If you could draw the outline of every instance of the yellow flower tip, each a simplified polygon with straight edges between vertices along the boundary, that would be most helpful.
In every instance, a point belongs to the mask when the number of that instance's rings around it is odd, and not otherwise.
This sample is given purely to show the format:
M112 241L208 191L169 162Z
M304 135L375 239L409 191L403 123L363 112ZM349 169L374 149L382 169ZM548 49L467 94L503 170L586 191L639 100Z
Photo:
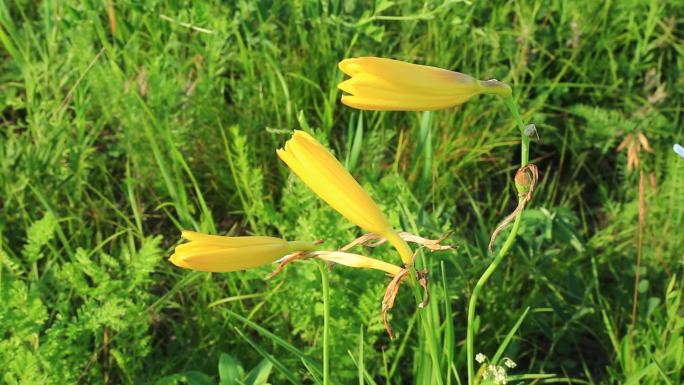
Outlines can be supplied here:
M250 269L271 263L283 256L294 251L304 251L313 250L316 246L311 242L302 242L298 241L288 242L280 238L261 236L229 237L203 234L191 231L183 231L180 236L191 241L177 246L169 259L171 263L179 267L198 271L213 272L229 272Z
M349 94L353 94L354 93L353 86L351 82L352 78L342 82L337 85L337 88L342 91Z
M175 253L171 255L171 256L169 259L170 262L179 267L184 268L189 268L189 267L178 254Z
M282 149L277 150L277 154L287 165L316 195L353 223L367 231L382 234L386 233L391 228L388 220L377 205L368 194L334 156L312 136L302 131L295 131L292 137Z
M338 67L342 72L350 76L353 76L361 71L361 68L356 62L357 59L350 58L352 59L345 59L340 62L339 61Z
M368 110L395 110L424 111L441 109L460 105L479 93L495 94L502 96L510 95L510 87L501 82L491 81L481 82L468 75L435 67L415 64L389 59L373 57L362 57L340 61L339 67L343 72L352 77L338 84L339 89L348 94L342 97L342 103L350 107Z
M182 230L181 233L181 238L184 239L188 240L192 240L194 235L199 234L201 234L193 231L187 230Z

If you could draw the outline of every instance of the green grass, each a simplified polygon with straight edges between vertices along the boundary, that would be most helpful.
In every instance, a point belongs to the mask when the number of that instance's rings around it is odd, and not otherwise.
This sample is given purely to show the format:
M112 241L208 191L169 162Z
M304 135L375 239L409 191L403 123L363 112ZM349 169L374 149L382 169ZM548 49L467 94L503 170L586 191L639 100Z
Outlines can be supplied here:
M499 98L478 96L461 107L429 113L356 111L340 104L338 61L349 56L384 56L457 70L484 79L495 78L511 84L524 121L536 123L540 138L531 142L530 160L540 169L540 185L522 219L520 232L508 255L479 294L475 348L493 362L510 356L519 366L509 371L512 383L675 384L684 382L684 262L684 160L672 152L673 143L684 143L684 7L677 2L628 0L612 2L462 2L276 1L268 2L114 1L115 32L108 16L108 1L19 1L0 4L0 384L55 384L320 384L329 369L331 384L466 384L466 310L474 284L492 260L486 251L492 229L515 207L514 175L520 157L518 127ZM321 273L314 262L295 263L271 281L264 281L270 267L240 273L210 274L179 270L166 261L183 228L230 235L261 234L296 239L323 239L326 248L336 249L362 233L312 194L274 155L295 128L309 131L331 148L387 213L395 227L435 239L448 232L457 251L420 254L421 264L430 269L432 302L421 311L407 287L401 290L390 319L398 338L390 341L381 323L380 302L388 279L378 272L336 267L327 273L330 297L324 307ZM638 167L629 169L627 150L616 151L627 136L640 133L646 136L654 152L641 148ZM397 255L385 246L367 253L397 263ZM635 321L632 312L638 254L640 278ZM324 334L324 310L329 307L328 336Z

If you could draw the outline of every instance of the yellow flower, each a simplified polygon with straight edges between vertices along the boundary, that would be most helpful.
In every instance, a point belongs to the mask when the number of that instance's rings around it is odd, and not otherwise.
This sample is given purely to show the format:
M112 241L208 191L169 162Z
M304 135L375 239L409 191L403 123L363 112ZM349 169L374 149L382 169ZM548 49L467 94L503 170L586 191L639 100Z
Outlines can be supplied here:
M339 63L339 68L351 78L339 84L338 88L349 94L342 97L342 103L351 107L366 110L391 110L426 111L446 108L462 104L474 96L480 94L494 94L505 97L512 95L509 86L496 80L480 81L468 75L435 67L414 64L390 59L373 57L360 57L362 58L345 59Z
M191 242L177 246L170 260L173 264L180 267L199 271L212 272L229 272L253 268L268 264L287 254L297 251L304 251L315 250L313 242L289 242L279 238L263 236L254 236L232 237L210 235L189 231L182 231L181 237Z
M312 253L316 258L350 267L372 269L384 271L393 276L395 276L400 273L402 269L398 266L376 259L356 254L339 251L323 251L321 252L316 252Z
M367 231L378 234L386 238L398 251L403 261L408 264L412 262L412 252L406 243L391 227L388 220L377 205L368 194L330 152L308 134L302 131L295 131L292 138L285 144L284 149L278 149L277 154L308 187L322 199L350 221Z

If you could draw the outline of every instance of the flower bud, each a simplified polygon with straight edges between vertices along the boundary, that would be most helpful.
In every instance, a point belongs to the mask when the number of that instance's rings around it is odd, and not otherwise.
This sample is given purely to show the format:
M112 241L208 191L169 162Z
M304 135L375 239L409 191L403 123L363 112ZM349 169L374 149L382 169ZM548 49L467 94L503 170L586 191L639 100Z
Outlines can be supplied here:
M348 93L342 97L342 103L351 107L366 110L384 110L425 111L442 109L462 104L477 94L493 94L508 98L511 94L511 87L494 79L485 81L480 81L468 75L435 67L413 64L391 59L372 57L363 57L342 60L338 67L351 78L339 84L338 88Z
M289 242L279 238L263 236L230 237L204 234L191 231L182 231L182 237L190 241L175 248L174 253L169 259L176 266L198 271L213 272L229 272L249 269L268 264L289 253L296 251L315 250L315 243L297 241Z
M404 263L411 263L412 251L392 228L387 218L370 196L331 153L310 135L302 131L295 131L291 139L287 141L283 149L278 149L277 154L308 187L324 201L353 223L365 230L378 234L386 238L398 251Z

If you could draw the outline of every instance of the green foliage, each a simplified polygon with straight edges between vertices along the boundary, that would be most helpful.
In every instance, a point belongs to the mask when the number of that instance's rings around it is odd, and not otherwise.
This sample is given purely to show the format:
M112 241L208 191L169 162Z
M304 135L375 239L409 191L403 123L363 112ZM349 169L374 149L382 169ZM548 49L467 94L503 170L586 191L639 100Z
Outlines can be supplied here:
M323 241L326 248L339 248L362 233L320 200L283 166L274 153L296 128L311 132L334 152L385 211L395 227L435 239L451 231L448 241L459 245L454 252L420 252L419 267L430 269L432 303L419 311L408 286L402 287L390 317L398 339L388 339L380 318L380 302L388 279L379 272L334 268L330 273L330 347L333 384L459 384L465 379L465 309L476 280L491 261L487 248L490 231L514 208L515 192L512 178L518 160L517 128L497 98L479 96L458 108L428 113L354 111L340 104L338 61L348 56L384 56L457 70L483 79L496 78L511 84L525 120L535 122L541 138L532 140L531 160L540 167L541 182L524 216L520 236L479 297L477 350L490 357L511 356L519 365L509 373L513 382L682 383L682 291L684 236L684 162L671 151L674 142L683 143L684 61L682 57L684 7L678 2L631 0L616 2L477 2L429 0L422 2L374 1L112 1L112 20L108 1L18 1L0 4L0 382L11 384L245 384L317 383L321 381L322 311L319 273L313 263L297 262L270 281L263 280L270 267L232 274L204 274L178 270L166 262L182 228L231 235L259 234ZM627 151L616 151L628 136L646 135L653 153L641 149L639 167L629 170ZM358 251L399 264L399 259L388 246ZM636 273L640 273L636 319L631 318ZM425 330L426 319L438 328Z
M684 350L684 323L681 316L682 287L678 287L677 278L673 277L668 284L663 302L659 297L649 297L647 303L647 309L645 316L641 321L643 327L638 329L632 337L628 335L621 338L616 335L613 317L607 313L607 306L602 312L606 332L610 338L616 359L616 363L607 369L614 382L630 384L642 383L653 384L663 383L672 384L680 383L682 379L682 354Z
M273 366L268 360L264 359L255 367L246 374L240 362L229 354L221 353L219 357L218 368L219 385L267 385ZM166 376L157 380L155 385L170 385L182 383L186 383L189 385L203 385L216 384L211 376L199 371L187 371L189 372Z
M139 247L130 250L123 244L117 256L77 249L72 260L64 262L49 269L40 269L39 276L33 278L31 284L25 283L33 275L17 276L3 272L1 290L3 309L0 318L0 333L4 336L0 359L11 364L3 375L3 381L12 384L45 384L84 381L88 382L105 377L112 380L123 381L130 379L141 369L143 363L134 358L148 353L150 348L149 328L150 324L146 311L153 298L149 291L153 282L150 277L160 260L160 237L144 239ZM30 227L25 251L32 245L40 244L41 238L32 237L36 229L46 226L43 219Z
M49 211L43 218L31 224L27 231L27 241L22 250L22 259L30 264L35 262L44 256L41 252L41 248L50 242L54 237L57 225L57 221L54 215Z

